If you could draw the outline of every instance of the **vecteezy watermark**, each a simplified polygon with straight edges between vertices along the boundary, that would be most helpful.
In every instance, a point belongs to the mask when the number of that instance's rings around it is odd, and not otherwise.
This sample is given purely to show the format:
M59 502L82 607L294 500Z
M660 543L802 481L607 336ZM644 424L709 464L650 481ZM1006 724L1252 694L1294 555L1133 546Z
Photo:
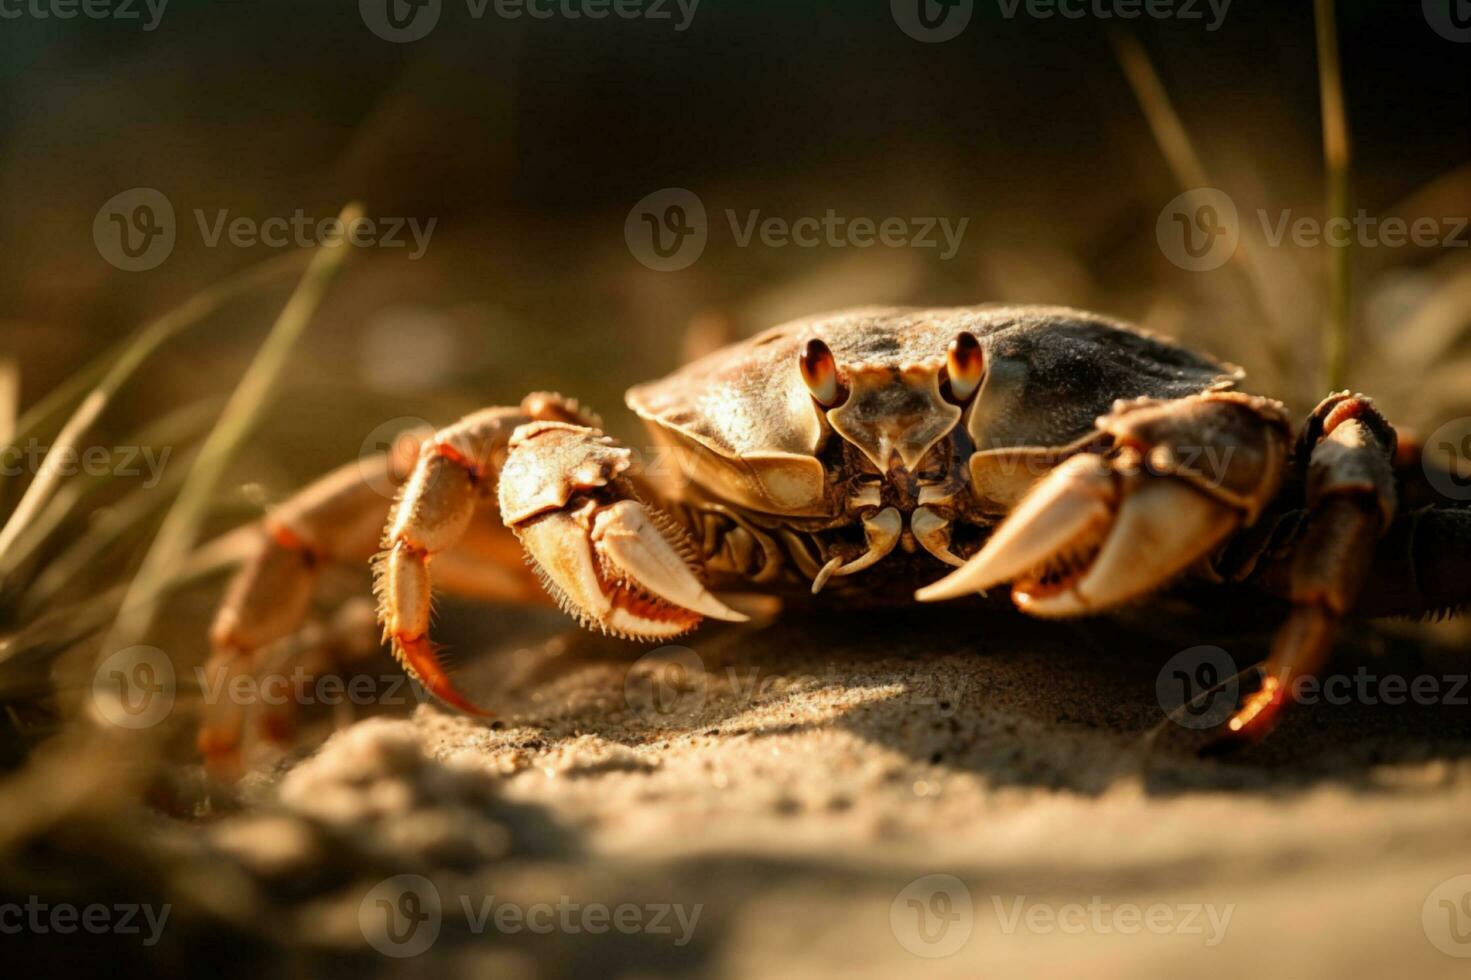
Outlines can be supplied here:
M276 670L234 672L197 666L192 669L193 686L205 705L228 704L239 707L318 706L399 706L424 704L431 696L403 672L395 671L379 675L319 673L298 665ZM114 653L99 664L93 674L92 701L95 714L102 720L121 728L138 730L156 726L171 716L180 690L180 677L170 657L157 647L138 645Z
M1277 698L1297 705L1360 706L1444 706L1465 707L1471 704L1471 674L1380 674L1360 665L1352 672L1339 672L1324 676L1261 673L1263 687L1269 686ZM1196 646L1176 654L1162 667L1156 678L1156 697L1161 708L1170 719L1184 728L1205 730L1225 723L1236 709L1242 685L1237 663L1227 651L1217 646Z
M371 430L361 444L358 457L359 473L365 484L381 496L391 500L396 499L401 486L395 474L405 475L411 466L419 444L435 432L435 426L424 418L404 416L388 420Z
M1198 936L1208 948L1223 942L1236 905L1194 902L1145 904L1109 900L1101 895L1092 895L1085 901L1052 901L1035 899L1025 895L1005 896L991 895L989 905L1000 933L1128 935L1140 934ZM966 946L975 928L978 908L967 885L952 874L929 874L910 882L895 896L890 907L890 927L897 941L906 950L925 959L952 956Z
M94 673L92 688L92 705L97 716L116 727L134 730L149 728L163 721L172 712L177 692L176 677L172 661L157 647L137 645L113 653L99 664Z
M667 645L648 652L631 664L625 677L624 694L626 704L643 725L666 728L670 723L688 722L702 710L716 685L727 702L750 705L781 696L787 692L848 686L849 675L834 665L824 672L782 673L763 673L758 666L726 666L721 670L711 670L694 650L680 645ZM895 694L909 704L946 718L958 712L972 693L968 683L927 690L907 689Z
M626 244L635 258L649 269L662 272L677 271L692 265L703 252L708 240L708 225L703 201L693 192L684 188L665 188L649 194L636 203L626 217L624 231Z
M1446 423L1433 432L1422 446L1422 466L1428 481L1436 491L1451 500L1464 501L1471 500L1471 417L1463 417Z
M689 29L701 0L465 0L466 13L472 20L481 21L489 14L499 19L513 21L522 19L545 20L644 20L669 23L677 33ZM427 37L439 23L443 12L443 0L359 0L359 11L364 24L375 35L384 40L396 43L410 43Z
M958 954L969 940L975 927L975 903L965 882L951 874L928 874L905 885L888 905L888 925L901 946L913 954L928 959L937 959Z
M1001 931L1008 935L1021 931L1037 934L1059 933L1077 935L1084 933L1134 935L1140 934L1200 936L1206 947L1214 947L1223 941L1235 909L1234 904L1156 902L1148 904L1106 901L1102 895L1093 895L1085 902L1051 902L1032 900L1025 896L1015 896L1008 899L992 895L992 903Z
M337 216L315 217L298 207L289 214L261 217L233 214L229 208L197 209L191 211L202 245L212 249L224 244L239 248L334 247L349 243L359 248L408 249L407 259L416 260L424 255L439 219L397 216L360 217L346 223ZM133 188L108 199L93 218L93 237L100 256L117 268L128 272L146 271L160 266L174 250L179 230L173 206L167 196L153 188Z
M704 706L711 680L699 655L687 646L669 645L646 653L631 665L625 677L624 689L625 703L644 724L660 728L672 720L697 714Z
M846 216L829 207L820 214L786 216L765 214L761 209L723 211L735 247L748 248L755 244L768 248L864 248L873 247L937 249L941 260L950 260L957 254L970 221L969 217L888 217ZM645 196L629 211L624 224L625 241L632 255L642 264L656 271L676 271L692 265L702 255L711 232L704 204L697 195L685 188L665 188Z
M1021 16L1041 20L1057 18L1073 20L1091 19L1101 21L1151 19L1204 23L1206 31L1213 32L1221 28L1233 0L993 0L1002 18L1012 20ZM925 43L939 43L956 38L967 28L974 14L975 0L890 0L891 15L897 26L912 39Z
M398 672L380 675L358 674L345 678L336 674L308 672L304 667L298 666L288 671L270 671L258 674L211 672L202 667L194 667L194 674L205 704L227 703L239 706L281 706L290 704L300 706L398 706L427 703L431 697L405 674Z
M1208 187L1189 190L1172 199L1161 211L1156 224L1157 241L1164 255L1176 265L1189 271L1210 271L1221 267L1233 257L1239 245L1240 229L1237 210L1233 201L1224 191Z
M1260 208L1258 215L1266 243L1273 248L1280 247L1286 240L1303 249L1326 245L1340 248L1355 245L1362 248L1396 248L1410 246L1425 248L1467 248L1471 243L1466 234L1471 219L1463 217L1441 218L1422 217L1411 220L1399 217L1378 218L1361 209L1352 216L1335 217L1324 221L1308 216L1293 216L1291 209L1280 209L1274 216Z
M923 43L941 43L958 37L969 24L974 12L974 0L890 0L891 15L897 26L908 36Z
M1462 874L1441 882L1427 895L1421 910L1422 926L1426 936L1435 948L1446 955L1459 958L1471 958L1471 874Z
M1194 730L1211 729L1225 723L1237 708L1240 686L1237 666L1228 652L1218 646L1201 645L1184 650L1170 658L1156 676L1156 696L1158 704L1167 717L1182 727Z
M92 20L139 21L144 32L151 32L160 24L169 0L0 0L0 20L16 20L24 18L39 20L70 20L79 17Z
M1464 248L1471 247L1471 220L1466 217L1377 217L1360 208L1355 214L1323 219L1294 213L1291 209L1261 209L1254 211L1266 247L1330 248ZM1176 265L1189 271L1211 271L1221 267L1234 256L1244 231L1236 204L1228 194L1216 188L1196 188L1175 197L1161 210L1156 223L1156 236L1162 252Z
M1412 676L1373 673L1364 667L1359 667L1351 674L1335 674L1321 678L1309 675L1292 678L1290 683L1285 683L1288 697L1295 703L1308 705L1321 703L1336 706L1353 704L1398 706L1410 704L1425 707L1441 705L1463 707L1471 703L1471 674L1421 674ZM1279 687L1289 679L1279 677Z
M667 936L673 945L681 948L690 942L703 909L703 904L578 902L563 894L554 902L514 902L491 895L460 894L447 904L433 882L420 875L398 875L382 881L369 890L359 905L359 924L366 941L381 954L399 959L421 955L435 943L448 916L463 916L463 928L475 936L493 931L503 935L600 934L613 933Z
M1074 20L1091 19L1103 21L1149 19L1189 22L1202 21L1207 32L1215 32L1223 25L1232 0L996 0L1002 16L1009 21L1021 14L1034 19L1051 19L1055 17Z
M154 188L135 188L119 193L103 204L93 219L93 236L97 249L105 260L120 270L131 272L146 271L161 265L173 251L176 239L175 213L172 204L164 194Z
M971 937L975 923L975 911L972 896L968 888L960 878L949 874L929 874L911 881L895 897L891 903L889 916L891 929L896 939L905 950L919 957L935 959L951 956L964 947Z
M30 895L24 903L16 902L0 903L0 934L71 935L81 932L97 935L141 936L141 946L150 947L157 945L173 906L167 903L157 906L145 903L90 904L48 903L36 895Z
M33 438L22 445L10 445L0 449L0 476L15 477L30 474L52 473L66 477L80 474L91 477L133 477L147 474L141 486L149 490L158 485L171 452L171 447L133 446L93 446L80 449L66 445L54 451Z
M1422 0L1422 7L1426 20L1436 33L1447 40L1458 43L1471 43L1471 0Z

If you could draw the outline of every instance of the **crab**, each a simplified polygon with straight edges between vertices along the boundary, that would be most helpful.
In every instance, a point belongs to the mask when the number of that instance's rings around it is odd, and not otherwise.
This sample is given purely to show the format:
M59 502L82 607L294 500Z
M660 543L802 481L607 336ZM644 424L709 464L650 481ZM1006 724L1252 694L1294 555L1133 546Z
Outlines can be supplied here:
M859 309L788 323L707 355L661 380L631 388L626 403L647 426L651 446L638 454L603 433L598 418L567 397L537 392L514 407L489 408L323 477L261 520L257 547L233 579L212 626L210 672L227 676L258 669L263 648L291 633L307 613L317 576L328 563L372 563L382 635L404 668L438 700L470 714L486 713L453 683L429 634L434 588L512 603L552 600L584 626L644 642L677 637L708 619L742 622L741 596L763 595L815 610L836 602L929 603L1002 596L1030 616L1054 618L1106 614L1186 586L1231 586L1274 599L1284 611L1256 690L1241 696L1220 737L1254 741L1269 732L1285 705L1288 685L1321 669L1344 617L1424 614L1457 609L1471 598L1461 553L1471 544L1471 506L1434 495L1418 454L1364 396L1342 391L1326 397L1295 431L1281 402L1237 391L1241 370L1104 316L1059 307L985 306L941 309ZM198 741L207 760L238 753L244 722L239 711L207 706ZM394 501L373 488L382 479L400 486Z

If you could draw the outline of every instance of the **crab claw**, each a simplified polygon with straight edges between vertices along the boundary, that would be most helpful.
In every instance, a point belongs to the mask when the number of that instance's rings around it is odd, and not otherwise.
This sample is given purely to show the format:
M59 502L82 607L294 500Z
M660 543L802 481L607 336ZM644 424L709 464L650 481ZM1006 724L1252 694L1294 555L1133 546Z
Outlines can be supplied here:
M978 592L1017 578L1063 552L1074 542L1094 539L1112 517L1118 493L1115 479L1105 460L1095 455L1085 454L1068 459L1026 496L988 541L984 548L956 571L915 593L919 601L938 601Z
M534 560L550 592L569 614L584 622L621 636L652 639L671 637L692 629L704 617L739 622L748 618L723 604L705 588L669 536L678 532L661 528L654 515L640 502L623 500L606 505L593 501L547 513L516 527L517 534Z
M1101 457L1089 455L1071 458L1041 482L1001 525L982 550L952 574L916 593L921 601L943 600L1012 581L1012 597L1020 609L1037 616L1064 617L1098 612L1157 590L1218 545L1242 521L1240 512L1178 479L1143 474L1124 477Z

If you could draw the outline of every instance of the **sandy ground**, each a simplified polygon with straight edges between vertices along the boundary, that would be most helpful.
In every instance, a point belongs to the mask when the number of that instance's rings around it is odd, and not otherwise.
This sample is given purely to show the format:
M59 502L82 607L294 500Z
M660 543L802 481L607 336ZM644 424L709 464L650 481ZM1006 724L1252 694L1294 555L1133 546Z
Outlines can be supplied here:
M810 622L706 632L659 651L571 635L465 665L463 685L495 703L501 718L488 724L421 705L408 720L369 720L340 733L280 786L282 797L331 816L339 767L373 770L388 744L485 788L535 845L502 847L494 858L430 872L442 926L430 952L386 965L493 966L504 974L663 973L781 976L1465 976L1471 950L1471 877L1471 848L1471 713L1462 705L1319 704L1296 712L1270 742L1225 761L1199 761L1172 725L1152 748L1143 735L1161 721L1155 678L1181 640L1103 626L1051 627L1014 619L851 617L825 631ZM628 935L573 916L543 935L512 919L477 921L487 896L525 911L539 904L670 906L663 924L649 911ZM1377 634L1359 633L1339 669L1410 676L1455 674ZM342 944L361 939L362 921L337 912Z
M789 617L763 627L708 629L658 650L569 631L552 612L514 621L447 603L441 632L461 649L476 641L491 652L458 658L461 687L499 714L487 722L424 703L345 723L316 748L247 776L230 803L168 817L124 803L137 744L119 741L96 765L61 743L0 790L0 896L77 903L113 896L172 908L158 944L144 948L134 936L5 936L12 962L122 975L490 976L1439 977L1464 976L1471 959L1471 726L1462 633L1427 646L1394 632L1353 628L1336 670L1376 681L1353 696L1298 708L1269 742L1226 759L1198 759L1194 734L1166 720L1157 683L1204 634L1199 626L1054 625L965 611ZM1439 703L1394 705L1392 678L1436 678ZM188 776L169 768L154 800L188 800ZM1260 645L1210 633L1244 665Z

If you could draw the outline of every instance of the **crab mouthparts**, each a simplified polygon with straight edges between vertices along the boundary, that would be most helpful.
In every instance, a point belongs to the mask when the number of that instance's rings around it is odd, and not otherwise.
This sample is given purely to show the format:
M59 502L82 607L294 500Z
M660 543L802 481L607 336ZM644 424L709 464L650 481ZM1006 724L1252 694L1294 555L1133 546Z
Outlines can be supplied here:
M889 554L900 541L903 530L903 518L897 508L890 506L863 520L867 551L855 559L845 562L841 556L836 556L829 560L815 576L812 586L812 594L818 594L831 578L837 576L846 576L871 567Z
M1097 458L1076 457L1066 463L1018 505L977 554L949 576L918 591L917 598L923 601L943 600L985 590L1005 582L1015 583L1014 596L1018 602L1064 592L1075 585L1093 566L1113 520L1116 497L1111 476Z

